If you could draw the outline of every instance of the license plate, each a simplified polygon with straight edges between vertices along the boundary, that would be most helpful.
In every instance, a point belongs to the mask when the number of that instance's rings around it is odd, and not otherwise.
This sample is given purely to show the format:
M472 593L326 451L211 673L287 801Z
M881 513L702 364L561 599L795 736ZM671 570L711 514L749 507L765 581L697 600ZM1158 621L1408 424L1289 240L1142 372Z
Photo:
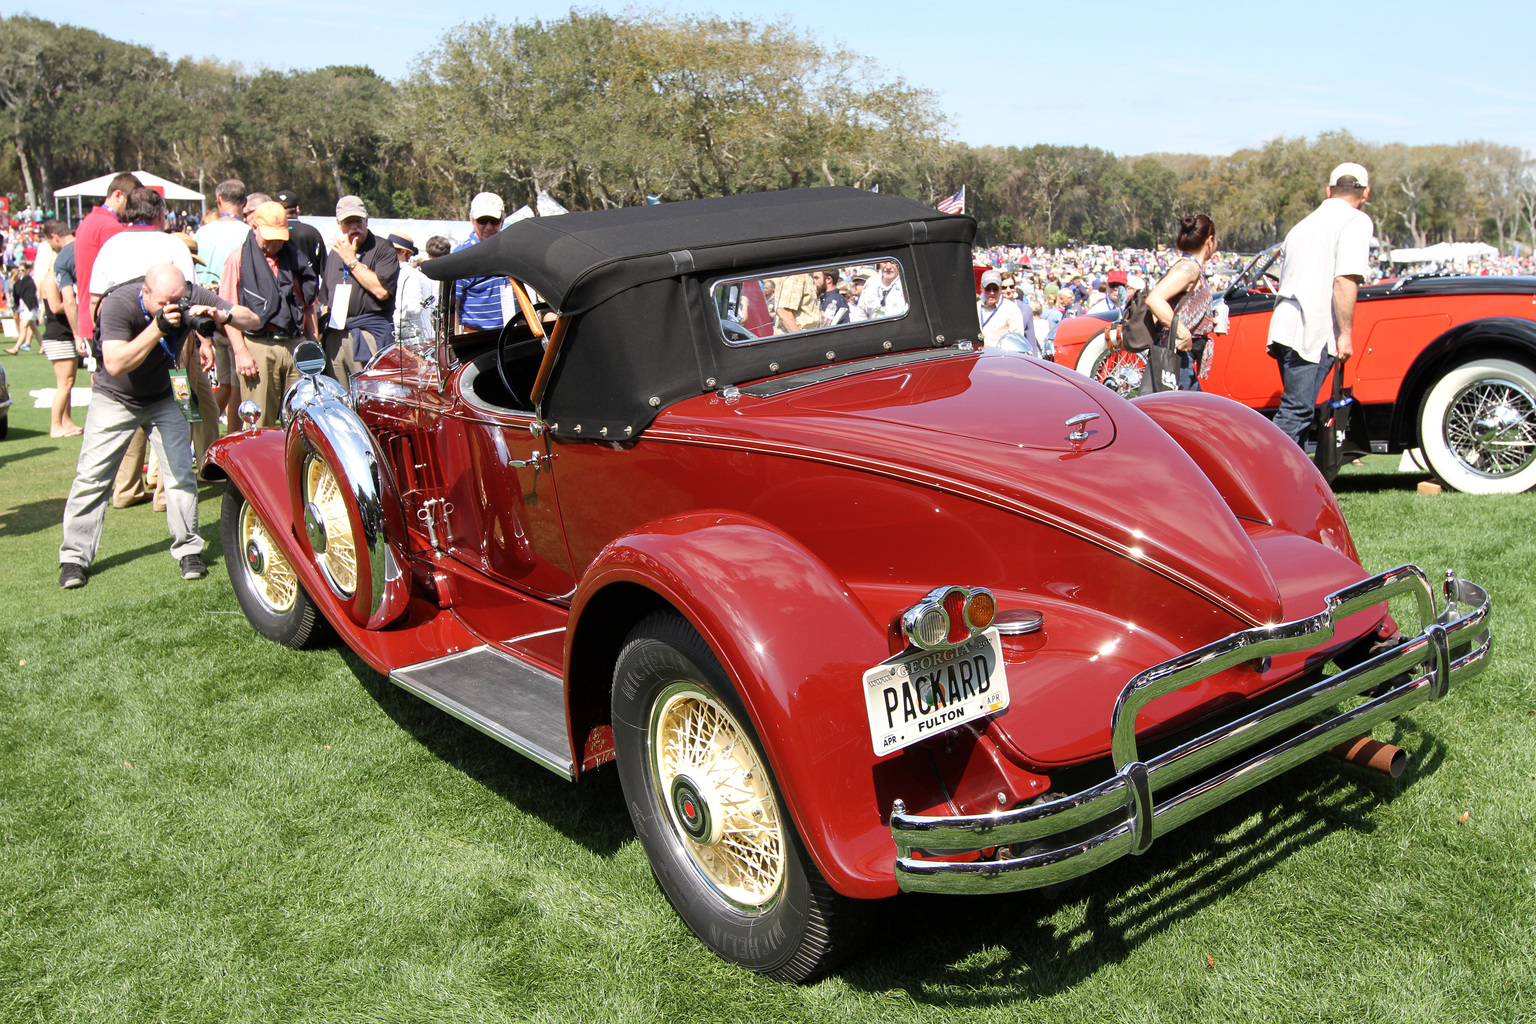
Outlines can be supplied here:
M866 704L874 752L878 755L890 754L916 742L1007 708L1010 701L999 636L995 627L953 649L904 653L864 672Z

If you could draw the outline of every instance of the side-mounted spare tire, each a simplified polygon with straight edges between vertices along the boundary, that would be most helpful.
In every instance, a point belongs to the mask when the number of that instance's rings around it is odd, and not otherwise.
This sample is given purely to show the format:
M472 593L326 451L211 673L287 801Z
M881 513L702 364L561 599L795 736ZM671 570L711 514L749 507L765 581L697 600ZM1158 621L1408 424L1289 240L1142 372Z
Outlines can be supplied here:
M857 945L867 928L871 906L832 891L804 849L750 721L726 673L698 633L678 613L667 611L648 616L631 632L616 665L612 695L612 716L618 771L634 824L659 885L683 921L708 947L725 960L783 981L802 982L825 973Z

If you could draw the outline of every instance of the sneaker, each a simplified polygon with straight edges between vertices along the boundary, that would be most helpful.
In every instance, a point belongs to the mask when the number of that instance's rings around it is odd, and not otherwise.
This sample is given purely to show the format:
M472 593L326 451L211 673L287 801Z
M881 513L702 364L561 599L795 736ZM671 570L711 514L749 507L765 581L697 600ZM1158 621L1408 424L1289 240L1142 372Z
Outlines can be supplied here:
M85 567L76 563L61 563L59 581L60 587L64 589L76 589L85 586L87 582L87 573Z
M200 556L196 554L192 554L180 558L180 568L181 576L184 580L201 579L207 577L207 570Z

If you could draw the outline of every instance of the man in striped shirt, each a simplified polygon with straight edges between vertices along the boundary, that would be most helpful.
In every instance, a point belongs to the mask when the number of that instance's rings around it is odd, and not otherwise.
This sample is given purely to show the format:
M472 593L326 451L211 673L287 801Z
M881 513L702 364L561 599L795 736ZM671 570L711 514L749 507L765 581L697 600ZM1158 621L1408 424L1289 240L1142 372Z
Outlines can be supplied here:
M471 332L499 330L507 319L502 310L502 291L507 282L506 277L484 277L458 280L455 287L460 332ZM456 252L491 238L501 230L504 214L504 204L501 198L493 193L481 192L472 199L470 206L471 237L453 248Z

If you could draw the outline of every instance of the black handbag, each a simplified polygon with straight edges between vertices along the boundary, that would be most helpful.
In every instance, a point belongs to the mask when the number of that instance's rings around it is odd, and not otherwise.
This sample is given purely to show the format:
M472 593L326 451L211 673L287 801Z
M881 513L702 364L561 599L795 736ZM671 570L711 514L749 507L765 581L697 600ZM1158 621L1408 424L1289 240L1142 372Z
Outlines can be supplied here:
M1180 354L1176 348L1175 331L1171 325L1161 331L1161 336L1145 352L1145 366L1142 377L1140 395L1179 390ZM1173 323L1177 324L1179 313L1191 294L1187 291L1173 310Z
M1333 482L1347 458L1353 457L1353 453L1346 454L1346 440L1351 433L1350 421L1353 402L1352 389L1343 388L1344 363L1338 360L1333 367L1330 399L1317 406L1314 415L1315 464L1326 481ZM1370 450L1367 441L1364 452ZM1358 449L1358 441L1353 449Z

